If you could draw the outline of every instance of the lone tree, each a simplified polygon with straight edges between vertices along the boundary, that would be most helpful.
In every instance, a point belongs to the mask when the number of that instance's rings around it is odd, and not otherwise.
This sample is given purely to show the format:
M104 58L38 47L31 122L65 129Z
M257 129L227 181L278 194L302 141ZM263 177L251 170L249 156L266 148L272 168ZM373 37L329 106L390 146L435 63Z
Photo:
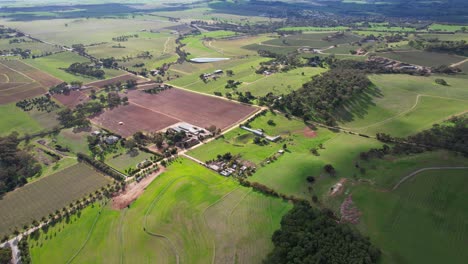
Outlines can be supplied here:
M447 86L448 84L444 79L438 78L439 79L435 79L435 83L439 84L440 85Z
M334 167L330 164L326 164L324 167L325 173L326 171L329 175L333 175L332 176L336 174L336 171Z

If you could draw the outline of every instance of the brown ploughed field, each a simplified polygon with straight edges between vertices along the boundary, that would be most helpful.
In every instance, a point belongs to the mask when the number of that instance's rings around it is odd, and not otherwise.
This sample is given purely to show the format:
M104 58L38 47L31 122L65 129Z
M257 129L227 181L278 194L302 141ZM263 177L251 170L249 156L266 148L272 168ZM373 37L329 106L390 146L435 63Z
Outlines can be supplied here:
M213 125L223 130L246 117L258 109L251 106L241 104L214 97L191 92L176 88L172 88L161 92L155 95L148 94L138 90L130 91L127 96L130 102L153 111L158 112L203 128Z
M175 88L163 91L158 94L149 94L136 90L129 91L127 95L129 99L130 104L126 106L121 106L103 113L93 118L92 122L124 137L128 137L139 131L144 131L148 132L157 131L179 122L183 121L192 124L196 126L205 128L213 125L223 130L240 121L255 112L257 108L213 97L190 92Z
M54 94L53 97L54 98L62 104L70 108L74 108L75 107L79 104L86 103L84 102L88 101L88 96L84 93L80 91L69 91L71 92L67 95L63 94Z
M18 60L13 60L9 61L5 60L0 62L0 104L5 104L14 102L28 98L38 96L46 93L47 89L48 88L63 82L47 74Z
M175 119L174 119L163 114L157 113L147 109L131 104L124 106L120 106L111 110L107 110L93 118L92 117L92 122L124 137L130 136L139 131L157 131L176 123L180 121ZM123 121L122 125L118 124Z

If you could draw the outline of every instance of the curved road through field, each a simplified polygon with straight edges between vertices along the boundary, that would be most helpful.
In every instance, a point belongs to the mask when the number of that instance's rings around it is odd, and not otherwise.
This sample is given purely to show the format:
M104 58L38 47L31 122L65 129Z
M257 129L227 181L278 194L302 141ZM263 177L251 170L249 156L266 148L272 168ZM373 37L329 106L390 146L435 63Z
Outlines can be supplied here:
M468 169L468 167L462 166L458 166L460 167L433 167L423 168L416 171L402 178L392 189L392 191L396 190L401 184L410 179L418 174L422 172L433 170L457 170Z

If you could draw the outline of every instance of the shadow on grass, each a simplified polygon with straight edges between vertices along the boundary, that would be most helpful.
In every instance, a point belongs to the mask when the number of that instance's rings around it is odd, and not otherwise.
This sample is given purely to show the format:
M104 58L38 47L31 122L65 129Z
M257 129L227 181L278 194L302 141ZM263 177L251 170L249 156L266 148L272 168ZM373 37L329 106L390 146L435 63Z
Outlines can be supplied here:
M382 98L383 94L379 88L373 85L361 93L354 96L349 100L340 108L336 109L335 113L336 119L340 122L350 122L358 118L363 118L367 115L369 107L376 105L374 101L375 98Z

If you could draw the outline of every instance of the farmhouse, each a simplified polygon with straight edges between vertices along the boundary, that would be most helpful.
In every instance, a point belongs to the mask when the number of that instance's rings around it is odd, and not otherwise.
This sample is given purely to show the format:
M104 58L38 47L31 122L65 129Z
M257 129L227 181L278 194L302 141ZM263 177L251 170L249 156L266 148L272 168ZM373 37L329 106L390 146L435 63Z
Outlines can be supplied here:
M104 139L105 143L110 144L114 144L120 139L116 136L113 135L109 136Z

